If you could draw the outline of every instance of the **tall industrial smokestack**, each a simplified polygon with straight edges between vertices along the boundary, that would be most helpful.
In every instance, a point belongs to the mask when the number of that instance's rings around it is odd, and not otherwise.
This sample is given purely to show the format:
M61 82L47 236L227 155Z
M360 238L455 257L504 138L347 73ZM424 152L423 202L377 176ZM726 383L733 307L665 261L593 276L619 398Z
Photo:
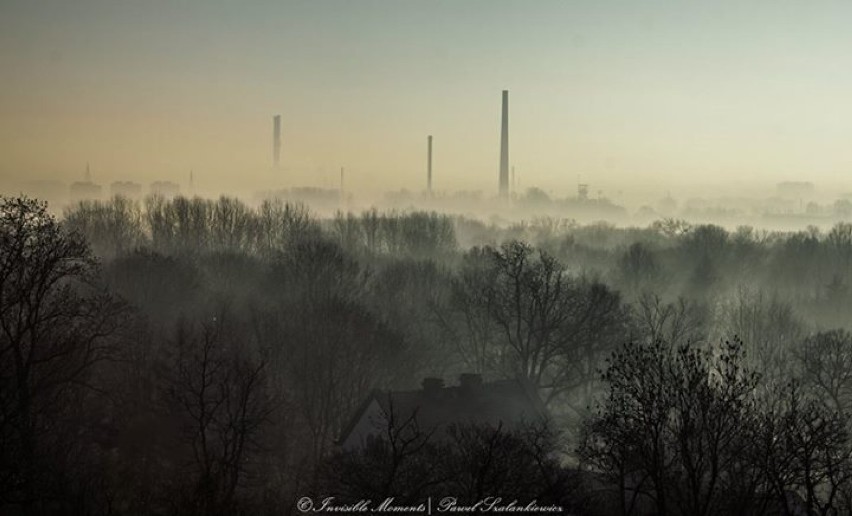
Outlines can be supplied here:
M508 90L502 90L502 114L501 137L500 165L499 182L499 197L508 199L509 187L509 164L508 147L509 143L508 128Z
M273 163L275 168L279 167L280 158L281 142L281 125L280 123L281 119L280 115L275 115L273 119Z
M427 189L428 193L432 194L432 135L429 135L427 139Z

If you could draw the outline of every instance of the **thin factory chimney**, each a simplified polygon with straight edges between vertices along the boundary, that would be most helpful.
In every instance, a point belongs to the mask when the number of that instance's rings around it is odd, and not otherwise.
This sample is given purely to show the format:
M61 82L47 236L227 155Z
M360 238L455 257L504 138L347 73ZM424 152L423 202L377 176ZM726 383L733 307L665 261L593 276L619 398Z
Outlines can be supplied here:
M501 198L508 199L509 181L509 158L508 154L509 150L508 119L508 90L502 90L502 113L501 136L500 161L499 184L499 194Z
M275 168L279 167L280 158L281 142L281 116L276 114L273 118L273 164Z
M429 135L427 139L427 190L430 195L432 192L432 135Z

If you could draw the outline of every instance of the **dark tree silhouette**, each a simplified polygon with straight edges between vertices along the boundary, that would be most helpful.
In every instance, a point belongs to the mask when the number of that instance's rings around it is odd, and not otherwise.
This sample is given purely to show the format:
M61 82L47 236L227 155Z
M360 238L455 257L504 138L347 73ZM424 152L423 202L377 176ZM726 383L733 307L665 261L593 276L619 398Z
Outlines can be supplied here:
M418 504L430 495L437 500L451 498L456 504L471 505L490 497L499 497L506 503L516 500L521 506L534 500L542 505L557 504L570 509L581 506L576 490L578 478L560 464L559 436L550 425L544 422L511 430L498 426L455 423L439 427L424 427L419 423L417 410L404 414L399 414L390 402L381 423L377 422L376 433L368 437L363 446L350 450L340 451L329 458L323 466L316 491L325 496L331 493L350 503L367 498L376 502L389 497L404 505Z
M658 295L644 292L639 298L634 309L633 319L637 334L647 343L662 341L677 345L690 343L695 344L703 342L706 337L708 322L708 315L705 308L694 301L689 300L682 297L673 302L666 302Z
M515 241L502 246L499 250L491 249L486 250L494 272L482 286L482 299L485 302L490 316L497 329L500 341L506 348L508 360L504 365L515 375L525 378L538 388L552 387L550 379L563 346L563 339L570 338L563 330L574 312L577 300L575 291L561 264L551 256L543 252L536 253L530 245Z
M269 423L274 406L267 390L266 361L251 356L249 346L240 346L238 338L226 324L227 313L222 312L210 322L196 327L185 324L179 325L175 341L176 356L166 390L176 416L181 426L183 439L191 451L189 475L179 481L180 485L189 485L179 506L179 511L208 515L233 513L239 506L238 489L244 486L256 455L263 449L259 439L264 426Z
M65 231L46 210L46 205L27 198L1 198L0 203L0 504L21 505L25 512L38 512L41 504L64 496L61 487L67 480L60 477L75 465L66 463L70 451L79 445L68 427L96 365L112 357L115 343L113 338L122 323L123 305L97 286L95 262L86 244L79 235Z
M116 196L107 202L89 201L83 201L65 211L63 223L67 228L84 236L95 254L102 258L113 258L129 252L146 243L146 236L143 230L141 209L137 203L126 198Z
M625 285L632 290L640 290L643 286L655 283L659 279L660 269L656 256L648 249L647 245L640 242L635 242L629 246L619 259L618 263L619 273Z
M762 464L770 488L787 514L792 514L801 509L808 515L846 514L851 508L850 489L852 489L852 445L846 420L843 415L805 392L799 382L794 380L788 383L763 418L759 442L763 443ZM790 496L791 492L804 503L800 509Z
M445 479L439 447L434 438L436 428L426 428L420 425L417 411L402 415L390 401L387 410L383 412L384 425L377 422L376 435L369 437L362 447L348 451L339 451L331 456L322 467L318 487L322 493L333 493L350 502L367 499L380 501L392 496L404 504L419 503L433 488Z
M465 254L462 263L460 273L452 279L449 301L445 311L436 305L434 311L445 339L454 344L458 355L468 369L473 372L484 373L499 370L500 349L499 344L499 329L492 318L492 299L483 287L492 282L497 271L491 264L488 253L477 249Z
M461 276L453 285L453 304L457 330L453 335L466 362L477 369L489 367L504 375L524 378L543 392L548 403L569 392L588 386L595 381L599 361L625 333L627 314L621 303L620 296L601 283L571 277L560 262L544 251L537 251L527 244L513 240L497 249L489 247L472 250L466 257Z
M806 338L800 347L796 349L794 353L802 367L802 378L805 385L814 388L818 394L826 397L826 401L834 410L841 411L848 415L852 406L852 335L847 331L838 329L818 333Z
M614 353L602 377L609 390L593 417L586 421L579 455L594 469L602 472L617 486L625 500L621 511L631 515L639 492L651 498L659 515L680 514L703 515L721 513L731 499L749 495L755 490L746 477L736 477L751 435L754 410L753 392L757 383L757 376L742 367L742 344L737 341L721 344L714 353L688 345L674 347L659 341L649 344L629 344Z

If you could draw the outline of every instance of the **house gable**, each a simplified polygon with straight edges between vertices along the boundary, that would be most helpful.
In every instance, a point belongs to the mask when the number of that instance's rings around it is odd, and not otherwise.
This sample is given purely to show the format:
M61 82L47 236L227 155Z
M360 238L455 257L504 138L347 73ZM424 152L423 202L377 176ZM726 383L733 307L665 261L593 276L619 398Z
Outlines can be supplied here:
M347 450L362 446L368 437L383 434L388 423L387 415L392 412L398 421L404 421L416 414L416 420L419 427L428 432L437 431L439 436L450 424L487 425L512 429L542 421L547 418L547 412L537 393L521 380L504 380L482 384L477 375L463 375L461 385L444 388L439 380L437 386L434 379L424 380L424 389L412 391L374 391L363 404L341 436L339 443L342 448Z

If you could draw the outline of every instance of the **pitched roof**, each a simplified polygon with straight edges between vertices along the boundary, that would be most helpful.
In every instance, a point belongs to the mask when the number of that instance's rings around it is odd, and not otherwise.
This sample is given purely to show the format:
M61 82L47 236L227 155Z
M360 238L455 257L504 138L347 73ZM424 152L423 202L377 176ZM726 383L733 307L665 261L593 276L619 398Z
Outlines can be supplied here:
M488 424L494 426L502 425L506 428L514 428L524 423L532 423L546 418L547 412L535 389L523 380L501 380L493 382L475 385L463 385L406 391L373 391L370 396L360 407L342 434L339 442L343 444L356 427L373 401L377 402L384 413L389 413L392 409L397 418L404 419L417 412L416 421L421 428L435 428L452 423L463 424Z

